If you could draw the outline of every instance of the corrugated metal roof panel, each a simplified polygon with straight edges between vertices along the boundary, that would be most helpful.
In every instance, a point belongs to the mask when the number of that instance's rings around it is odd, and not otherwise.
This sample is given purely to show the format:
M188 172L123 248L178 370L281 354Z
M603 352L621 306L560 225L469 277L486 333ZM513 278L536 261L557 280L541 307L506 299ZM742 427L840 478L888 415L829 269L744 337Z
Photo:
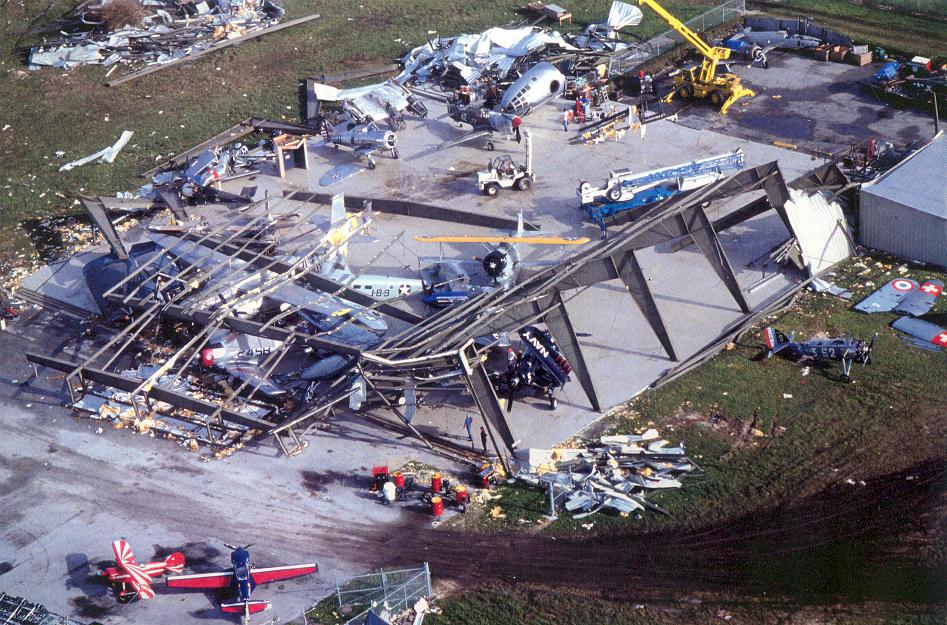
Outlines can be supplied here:
M937 137L919 151L876 180L862 187L862 193L888 199L947 220L947 137L942 131Z
M791 201L786 203L785 209L805 262L811 275L817 275L852 254L852 248L846 231L847 223L840 207L837 203L830 203L819 193L810 193L789 189Z

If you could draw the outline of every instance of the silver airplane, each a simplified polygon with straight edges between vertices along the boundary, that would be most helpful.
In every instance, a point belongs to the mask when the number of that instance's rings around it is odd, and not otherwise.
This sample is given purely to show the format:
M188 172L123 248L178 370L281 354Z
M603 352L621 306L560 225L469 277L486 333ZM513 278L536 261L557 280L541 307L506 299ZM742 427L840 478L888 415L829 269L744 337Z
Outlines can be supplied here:
M329 230L325 238L332 246L332 251L319 267L320 275L378 300L402 298L422 291L423 285L421 279L368 273L354 273L349 266L347 261L348 243L355 232L363 231L372 219L371 212L367 209L357 214L348 213L345 208L343 195L339 194L332 197L332 210Z
M455 139L449 140L437 146L436 150L441 150L497 133L507 136L519 137L519 127L524 117L539 107L562 94L566 85L566 77L549 62L540 62L533 66L506 89L501 99L497 111L475 104L463 106L456 102L448 104L448 114L454 121L472 126L471 131ZM487 150L492 150L495 145L490 140L486 145Z
M420 100L406 87L390 79L388 82L350 89L342 89L319 83L311 83L312 90L306 97L314 99L312 111L316 117L320 114L323 102L338 103L348 118L355 124L362 125L373 123L377 124L387 120L393 131L405 128L403 112L407 111L422 118L427 116L428 110Z

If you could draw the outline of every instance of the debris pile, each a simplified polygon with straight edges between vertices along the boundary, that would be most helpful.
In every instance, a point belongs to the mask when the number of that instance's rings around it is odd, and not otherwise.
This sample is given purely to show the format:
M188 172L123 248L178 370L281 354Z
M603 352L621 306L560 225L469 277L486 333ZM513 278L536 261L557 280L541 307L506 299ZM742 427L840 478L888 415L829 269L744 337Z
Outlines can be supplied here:
M584 448L538 449L526 449L526 456L520 463L516 478L531 485L553 490L553 498L556 504L561 504L579 520L604 508L611 508L625 514L650 508L665 512L646 498L656 490L682 487L681 477L699 470L698 466L687 457L683 444L676 446L661 438L656 429L649 429L640 435L617 435L600 437L598 444Z
M412 50L400 60L404 68L397 78L399 84L411 81L422 83L437 79L453 85L473 84L484 74L489 72L503 78L526 56L552 47L567 50L575 50L560 34L533 27L515 29L492 28L478 34L464 34L454 37L438 38Z
M179 3L173 0L99 0L89 4L81 4L79 10L59 27L63 37L45 42L31 49L29 59L30 69L46 66L69 68L79 65L94 64L109 66L120 63L164 64L208 48L217 42L242 36L276 23L283 17L284 9L272 0L206 0L190 3Z

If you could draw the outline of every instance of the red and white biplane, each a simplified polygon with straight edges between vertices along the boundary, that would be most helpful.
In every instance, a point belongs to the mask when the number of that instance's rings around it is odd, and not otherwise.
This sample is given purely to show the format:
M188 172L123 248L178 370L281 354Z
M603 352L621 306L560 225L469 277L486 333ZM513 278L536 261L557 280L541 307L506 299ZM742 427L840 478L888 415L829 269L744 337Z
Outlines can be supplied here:
M119 601L130 601L137 597L144 599L154 598L155 593L151 585L152 578L160 576L166 573L181 573L185 565L185 556L179 552L171 553L165 560L140 564L136 563L131 548L123 538L113 542L112 546L116 561L116 566L107 567L101 574L107 578L108 583L117 589Z

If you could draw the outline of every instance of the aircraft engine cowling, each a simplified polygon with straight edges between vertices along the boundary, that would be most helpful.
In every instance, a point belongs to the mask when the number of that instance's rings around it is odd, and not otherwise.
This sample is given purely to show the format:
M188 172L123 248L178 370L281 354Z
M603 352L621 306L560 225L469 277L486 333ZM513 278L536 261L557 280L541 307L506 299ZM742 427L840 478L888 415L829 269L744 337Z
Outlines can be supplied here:
M482 263L483 268L486 274L496 281L502 275L508 267L509 261L507 254L499 250L495 250L484 256Z

